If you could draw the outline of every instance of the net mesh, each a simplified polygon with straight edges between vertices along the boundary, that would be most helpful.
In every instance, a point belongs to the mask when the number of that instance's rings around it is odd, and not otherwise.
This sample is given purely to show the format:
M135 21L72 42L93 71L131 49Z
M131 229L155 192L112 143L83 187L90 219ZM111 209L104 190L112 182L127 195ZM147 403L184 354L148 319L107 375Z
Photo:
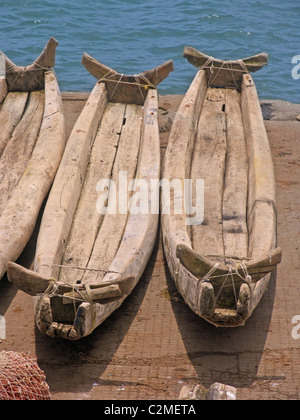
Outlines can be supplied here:
M38 366L36 360L23 353L7 352L0 352L0 400L50 400L50 393L48 384L46 382L46 377L43 371Z

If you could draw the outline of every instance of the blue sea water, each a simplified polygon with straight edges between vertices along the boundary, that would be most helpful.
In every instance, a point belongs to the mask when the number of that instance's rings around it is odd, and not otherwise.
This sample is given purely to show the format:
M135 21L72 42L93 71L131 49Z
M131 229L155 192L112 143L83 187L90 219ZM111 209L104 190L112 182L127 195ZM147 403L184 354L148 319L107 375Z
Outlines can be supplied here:
M81 64L82 52L87 52L103 63L124 74L134 74L153 67L171 58L174 60L175 70L160 86L160 94L176 94L185 93L197 70L182 57L184 45L190 45L210 55L224 59L233 59L245 57L264 51L269 54L269 65L254 76L260 98L268 99L282 99L294 102L300 102L300 69L294 66L300 61L300 0L229 0L218 1L214 0L153 0L149 1L141 0L86 0L82 1L60 0L18 0L4 1L0 0L0 48L14 61L20 65L29 64L38 56L50 36L54 36L59 42L55 68L62 91L91 91L95 81Z

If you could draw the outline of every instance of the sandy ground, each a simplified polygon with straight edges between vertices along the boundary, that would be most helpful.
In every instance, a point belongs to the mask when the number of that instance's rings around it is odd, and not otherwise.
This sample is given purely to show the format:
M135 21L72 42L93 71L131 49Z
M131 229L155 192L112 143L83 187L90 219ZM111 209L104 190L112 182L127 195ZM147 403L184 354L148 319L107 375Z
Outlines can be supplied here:
M0 315L5 316L7 332L6 339L0 342L0 350L9 350L28 353L38 359L39 366L45 371L53 400L72 400L177 399L183 385L192 382L199 382L208 387L216 381L226 383L238 388L237 399L300 399L300 340L293 338L292 331L297 325L292 323L294 317L300 314L300 290L299 283L300 259L300 122L295 119L300 113L300 106L281 101L262 101L265 123L271 145L276 173L278 207L278 244L283 250L283 260L272 277L269 288L256 310L245 326L235 329L217 329L199 318L185 305L176 291L168 271L163 253L160 236L146 270L133 294L126 300L122 307L90 336L78 342L54 340L40 334L35 328L32 298L17 290L4 278L0 284ZM182 97L167 95L160 98L160 123L162 156L165 150L172 121ZM67 119L66 126L68 135L88 95L83 93L78 94L64 93L64 102ZM29 266L33 260L36 232L20 259L21 264Z

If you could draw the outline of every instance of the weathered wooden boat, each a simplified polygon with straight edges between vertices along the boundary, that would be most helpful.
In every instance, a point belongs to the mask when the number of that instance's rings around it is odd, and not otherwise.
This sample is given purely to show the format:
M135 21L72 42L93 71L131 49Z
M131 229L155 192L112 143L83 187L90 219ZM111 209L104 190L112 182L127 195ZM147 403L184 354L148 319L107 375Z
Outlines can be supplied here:
M88 335L119 307L137 284L145 269L156 241L159 217L159 191L154 191L145 201L157 211L139 211L138 189L146 186L149 192L152 179L157 180L160 176L160 142L157 116L158 108L158 95L155 86L166 77L173 68L173 61L168 62L150 71L133 76L122 75L103 65L84 53L83 64L98 80L69 138L64 155L47 202L39 234L34 270L28 270L13 263L8 266L8 278L22 290L36 297L36 322L40 331L52 337L61 337L71 340L76 340ZM117 199L117 208L113 206ZM132 185L134 179L138 184Z
M274 170L269 143L255 85L249 72L258 70L267 64L267 54L261 54L244 60L230 61L221 61L205 55L190 47L184 49L184 57L200 68L182 102L174 120L164 161L163 178L169 181L178 180L184 185L185 180L193 180L193 192L176 191L176 197L171 195L171 213L162 215L162 226L164 249L170 272L183 299L195 313L216 326L233 327L244 324L258 304L268 285L271 273L281 259L281 249L276 247L276 218ZM185 212L174 211L173 206L179 199L185 202ZM196 196L195 180L203 180L204 184ZM198 209L197 217L185 213ZM201 214L201 204L205 210ZM199 200L203 193L204 200Z
M52 68L55 62L55 53L57 41L51 38L41 55L33 64L26 67L20 67L14 64L4 53L0 54L1 69L0 86L0 189L0 279L5 274L8 262L17 260L28 242L33 231L44 200L49 191L64 151L65 143L63 106L60 92L56 77Z

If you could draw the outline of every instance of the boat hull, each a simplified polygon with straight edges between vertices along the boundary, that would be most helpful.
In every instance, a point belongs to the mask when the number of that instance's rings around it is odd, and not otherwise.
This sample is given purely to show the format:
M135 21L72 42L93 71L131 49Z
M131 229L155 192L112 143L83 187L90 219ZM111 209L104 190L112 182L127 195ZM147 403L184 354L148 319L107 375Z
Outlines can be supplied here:
M52 37L43 53L45 67L36 79L35 65L24 68L20 68L9 61L6 78L1 79L3 93L0 114L1 133L0 138L0 236L1 240L0 259L0 279L6 273L7 262L17 260L31 237L42 205L50 189L64 151L65 143L65 129L62 99L55 73L49 66L54 64L54 56L57 43ZM15 89L11 89L11 74L9 69L13 66L14 71ZM22 90L19 85L23 81Z
M97 82L72 130L45 209L40 229L33 272L15 264L9 264L8 277L20 289L34 296L36 323L40 331L48 336L76 340L89 335L117 309L131 293L143 274L156 242L159 217L159 190L152 190L152 182L160 179L160 144L158 122L158 94L156 89L148 89L142 105L140 91L134 83L129 102L115 102L116 97L123 98L125 90L132 86L126 77L123 86L118 77L122 92L116 94L111 102L111 91L104 80ZM162 66L163 78L171 69L169 61L166 68ZM92 72L97 63L92 60ZM98 63L99 70L104 67Z
M205 70L199 70L182 102L174 120L164 161L163 178L171 182L177 178L183 186L186 180L191 180L194 186L197 180L202 180L203 184L204 209L202 218L192 217L184 211L177 215L171 204L171 214L162 214L162 232L165 255L172 278L184 300L196 314L216 326L231 327L243 325L251 315L267 288L271 274L281 259L281 249L276 247L276 218L275 181L272 157L255 86L250 74L242 74L241 90L209 87ZM194 195L189 207L197 208ZM187 200L182 189L182 201ZM177 201L181 193L176 192Z

